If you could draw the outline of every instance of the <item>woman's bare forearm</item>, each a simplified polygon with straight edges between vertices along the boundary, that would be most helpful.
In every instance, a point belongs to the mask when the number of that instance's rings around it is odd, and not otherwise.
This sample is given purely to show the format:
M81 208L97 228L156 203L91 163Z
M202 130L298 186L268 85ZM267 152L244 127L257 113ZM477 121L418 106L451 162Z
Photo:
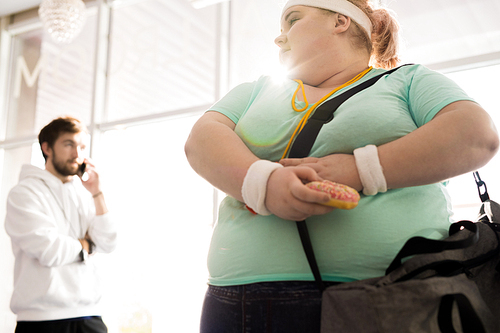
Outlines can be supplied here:
M247 171L251 164L259 159L249 149L237 135L234 131L235 124L227 117L217 112L211 112L209 111L202 116L193 127L191 132L185 145L185 152L188 160L191 166L198 174L204 178L214 186L242 202L241 190L242 184Z

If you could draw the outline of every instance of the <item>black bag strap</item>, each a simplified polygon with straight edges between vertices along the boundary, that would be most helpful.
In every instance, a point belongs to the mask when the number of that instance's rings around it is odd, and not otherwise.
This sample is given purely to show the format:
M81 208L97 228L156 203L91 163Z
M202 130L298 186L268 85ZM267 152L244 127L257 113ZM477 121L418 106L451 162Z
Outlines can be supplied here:
M297 221L296 225L298 229L302 245L307 259L315 280L317 286L321 293L324 291L325 287L323 282L321 276L314 253L307 226L306 221Z
M474 173L474 177L477 185L479 196L482 202L482 205L480 209L480 215L478 219L478 222L488 223L495 231L499 231L500 225L497 223L500 223L500 204L490 199L487 189L486 183L482 180L477 170ZM496 270L500 271L500 263Z
M485 329L480 319L466 295L461 293L453 294L444 295L441 300L438 312L438 323L441 333L457 333L453 326L452 317L452 312L453 304L456 303L458 307L462 329L464 333L486 333Z
M478 189L479 197L483 203L488 200L490 200L487 189L486 184L480 177L480 176L477 170L473 173Z
M333 119L335 111L347 100L351 97L375 84L378 80L402 67L411 64L406 64L385 72L366 81L325 102L319 106L308 120L306 124L294 141L288 156L290 158L303 158L308 156L313 145L323 125L329 122ZM297 221L296 223L307 259L319 290L322 292L325 289L314 253L306 223L305 221Z

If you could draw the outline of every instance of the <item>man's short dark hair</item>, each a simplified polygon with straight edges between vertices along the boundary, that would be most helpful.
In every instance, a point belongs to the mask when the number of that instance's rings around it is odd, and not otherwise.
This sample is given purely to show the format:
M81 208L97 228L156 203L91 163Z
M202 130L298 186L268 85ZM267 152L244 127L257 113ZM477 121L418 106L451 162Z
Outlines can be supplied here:
M39 143L41 148L44 142L47 142L49 147L52 148L55 142L61 134L66 133L71 133L73 134L83 132L88 133L86 126L79 120L75 118L71 117L60 117L55 119L45 126L40 132L38 136ZM41 150L45 160L47 160L47 155Z

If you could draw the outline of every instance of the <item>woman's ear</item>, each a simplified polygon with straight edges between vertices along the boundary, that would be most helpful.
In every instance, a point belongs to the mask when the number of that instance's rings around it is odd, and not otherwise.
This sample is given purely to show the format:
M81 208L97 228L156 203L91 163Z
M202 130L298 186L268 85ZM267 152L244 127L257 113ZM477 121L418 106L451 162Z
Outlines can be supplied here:
M346 31L349 29L351 22L351 18L342 14L336 13L335 18L335 25L336 31L337 33L341 33Z

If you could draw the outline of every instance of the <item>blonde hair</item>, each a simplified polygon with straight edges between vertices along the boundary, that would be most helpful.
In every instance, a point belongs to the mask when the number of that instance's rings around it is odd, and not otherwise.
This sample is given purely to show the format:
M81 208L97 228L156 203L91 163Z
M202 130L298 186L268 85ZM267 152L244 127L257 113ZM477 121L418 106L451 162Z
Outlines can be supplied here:
M364 29L361 28L356 22L352 21L355 28L351 30L357 46L366 47L370 55L370 65L379 68L389 69L397 66L400 61L398 54L399 48L399 25L393 14L387 8L374 8L370 0L347 0L362 10L369 18L373 25L373 30L371 40Z

